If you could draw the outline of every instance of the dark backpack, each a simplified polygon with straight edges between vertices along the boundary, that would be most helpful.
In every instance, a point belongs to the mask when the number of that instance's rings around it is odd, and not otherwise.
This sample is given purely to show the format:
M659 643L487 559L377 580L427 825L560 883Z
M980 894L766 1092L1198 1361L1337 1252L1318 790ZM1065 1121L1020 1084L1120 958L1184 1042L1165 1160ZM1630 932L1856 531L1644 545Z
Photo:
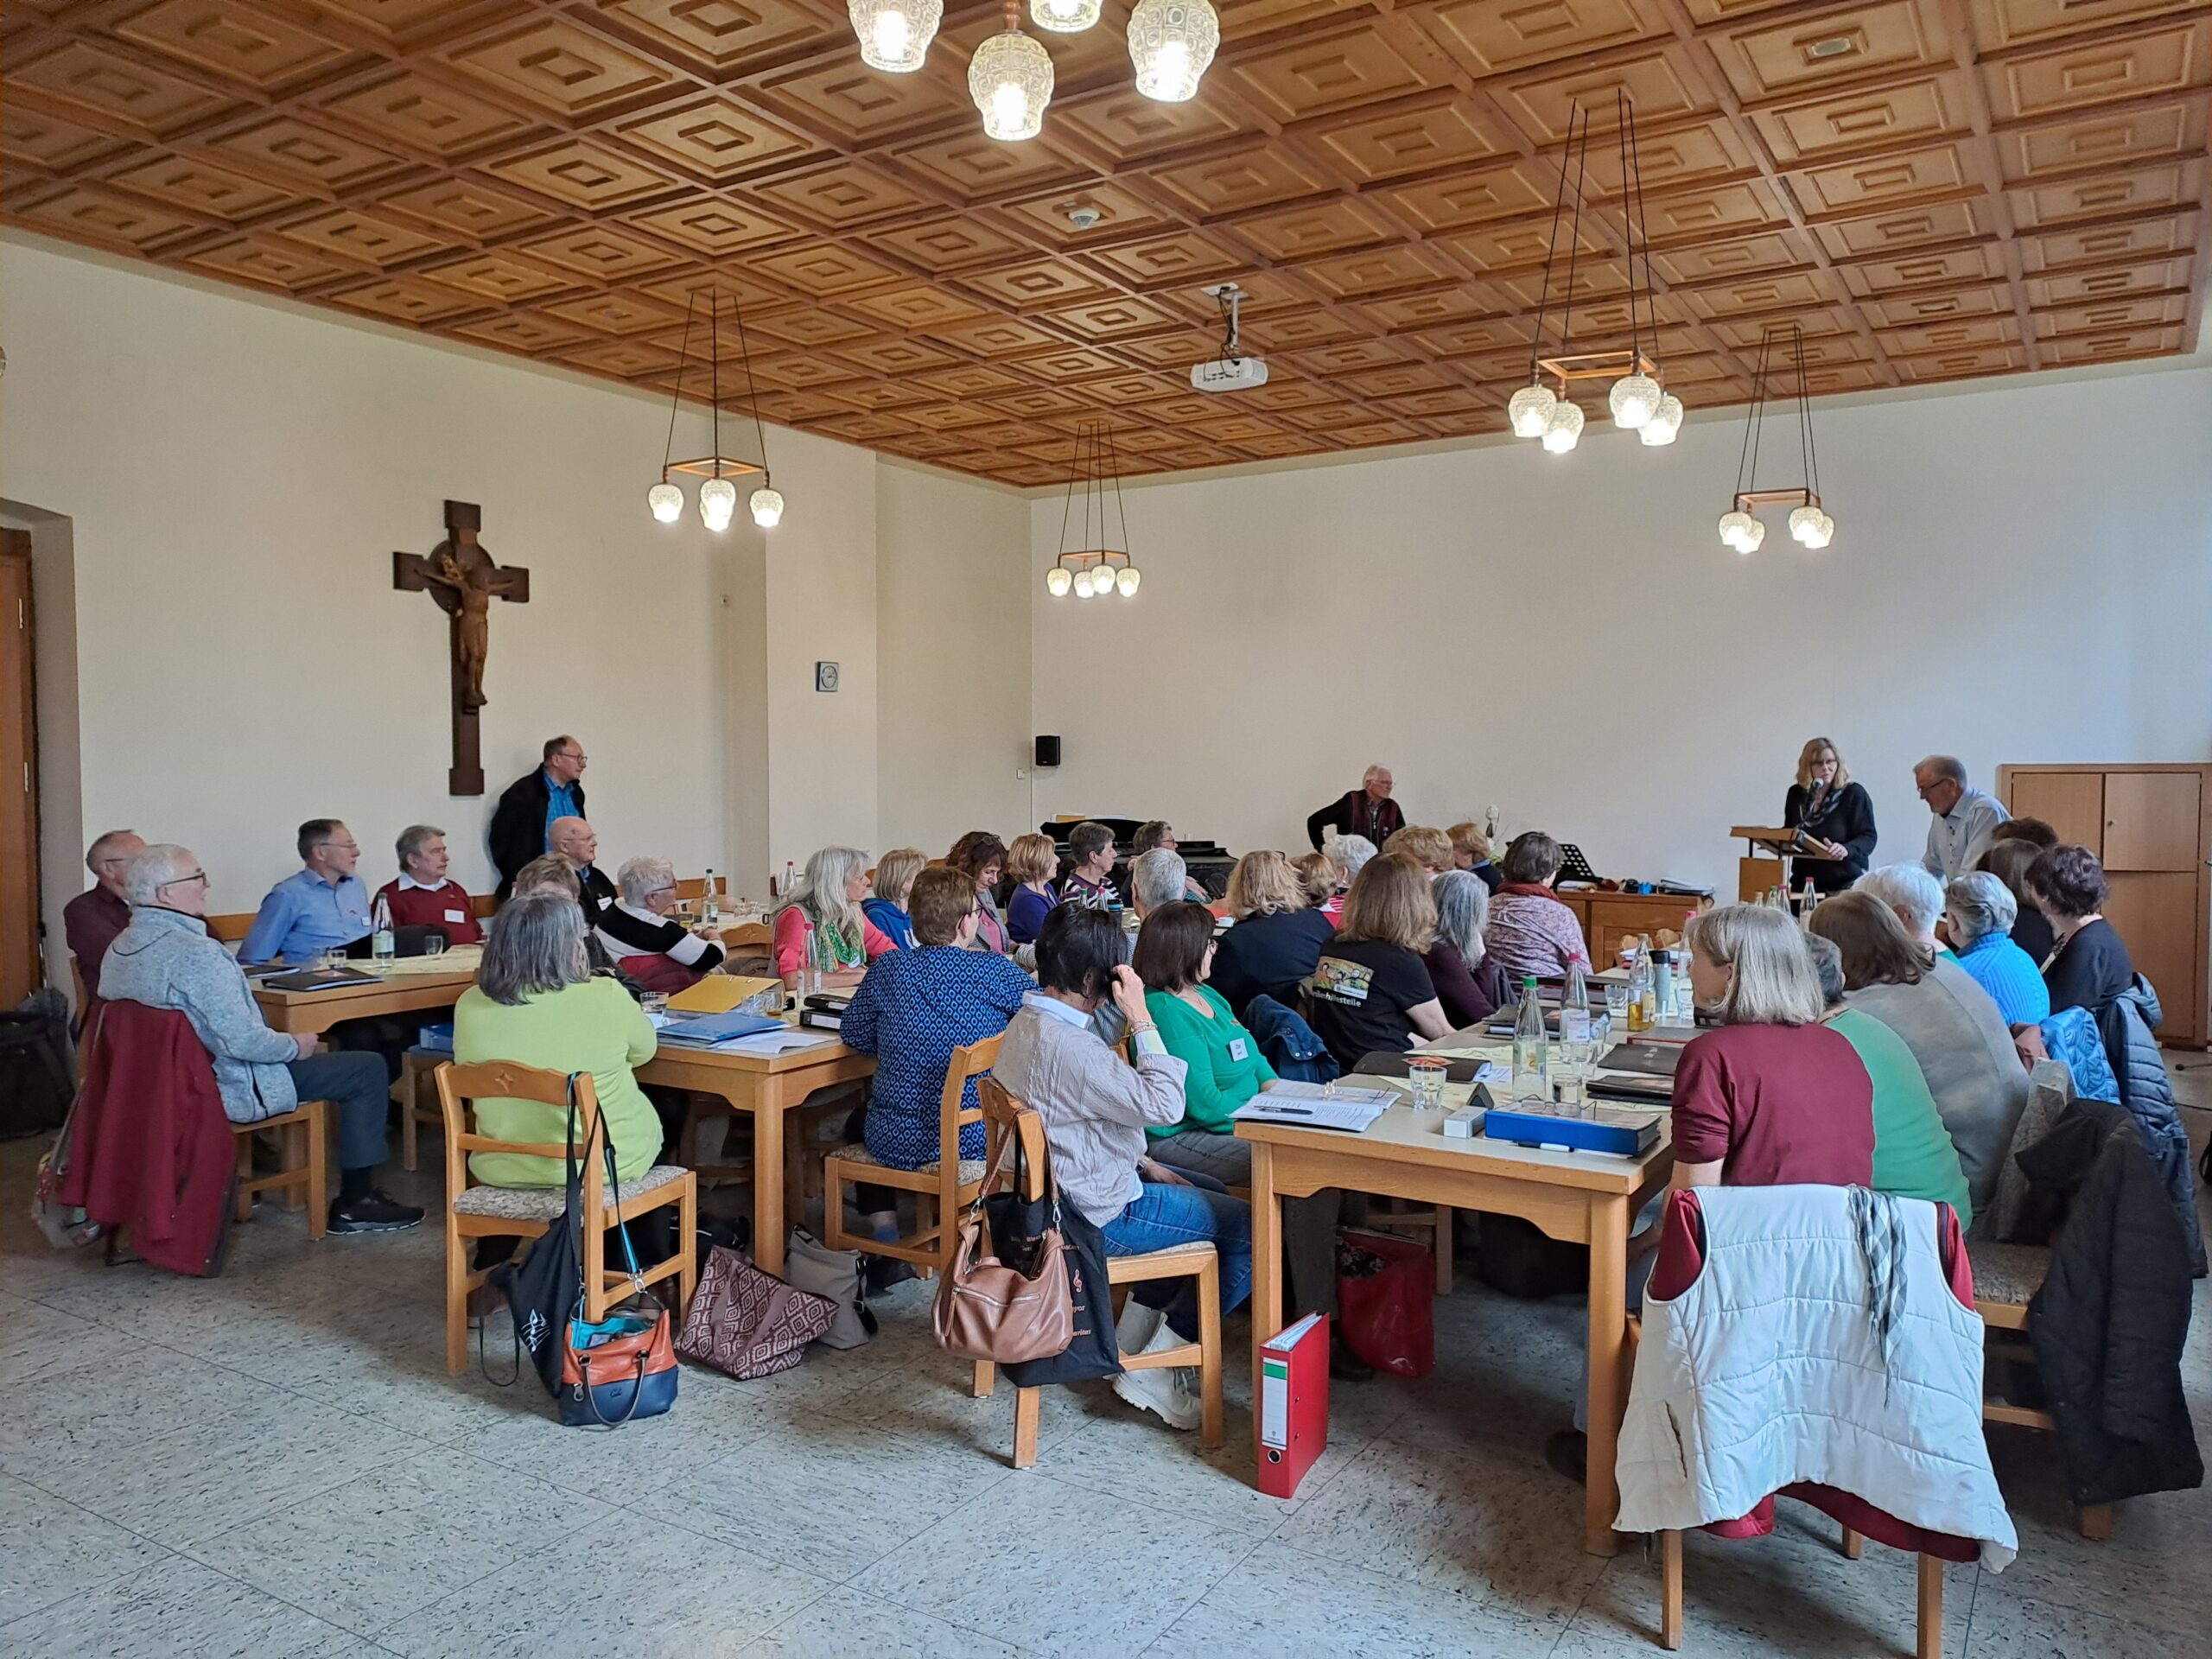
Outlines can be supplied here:
M0 1014L0 1138L53 1133L65 1122L73 1091L73 1051L69 1034L69 1013L67 997L50 986L33 992L13 1012Z

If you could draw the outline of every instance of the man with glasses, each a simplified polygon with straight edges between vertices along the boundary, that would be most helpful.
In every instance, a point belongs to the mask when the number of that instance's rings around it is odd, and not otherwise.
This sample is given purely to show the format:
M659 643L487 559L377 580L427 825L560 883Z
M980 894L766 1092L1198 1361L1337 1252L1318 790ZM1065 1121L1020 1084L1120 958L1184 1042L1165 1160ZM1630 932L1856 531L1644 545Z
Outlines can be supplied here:
M192 853L178 845L145 847L132 861L124 879L131 919L109 949L101 976L103 998L183 1012L210 1055L226 1116L233 1123L251 1123L290 1112L302 1098L327 1100L336 1106L340 1192L329 1206L328 1226L336 1234L396 1231L418 1224L423 1210L397 1202L372 1184L376 1167L386 1159L387 1076L374 1053L324 1052L315 1037L278 1033L266 1026L238 963L207 931L207 876Z
M491 855L500 877L495 895L502 900L510 895L516 874L529 861L554 849L550 831L557 820L585 817L586 798L582 779L588 760L581 745L573 736L565 734L550 739L543 744L542 765L510 785L502 793L487 832Z
M370 894L355 872L361 849L344 823L331 819L310 819L299 827L296 847L305 868L275 885L264 899L240 950L238 960L251 965L281 958L289 964L311 964L322 952L345 948L371 932Z
M1967 768L1957 757L1930 754L1913 769L1916 791L1933 816L1922 864L1930 874L1945 884L1974 868L1993 839L1995 829L2011 817L2005 808L1991 796L1970 785Z
M130 907L124 894L124 877L130 861L147 845L135 831L123 830L106 832L92 842L85 861L97 885L67 902L63 912L67 945L79 967L86 997L99 998L100 967L108 948L130 921Z

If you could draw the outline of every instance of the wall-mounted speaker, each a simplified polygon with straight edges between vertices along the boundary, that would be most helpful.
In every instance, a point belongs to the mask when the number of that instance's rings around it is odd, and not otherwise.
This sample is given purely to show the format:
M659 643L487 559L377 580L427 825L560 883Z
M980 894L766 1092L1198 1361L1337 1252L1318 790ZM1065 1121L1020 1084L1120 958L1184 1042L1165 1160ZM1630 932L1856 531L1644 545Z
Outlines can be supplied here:
M1057 735L1039 735L1034 738L1034 765L1039 768L1058 767L1061 763L1061 739Z

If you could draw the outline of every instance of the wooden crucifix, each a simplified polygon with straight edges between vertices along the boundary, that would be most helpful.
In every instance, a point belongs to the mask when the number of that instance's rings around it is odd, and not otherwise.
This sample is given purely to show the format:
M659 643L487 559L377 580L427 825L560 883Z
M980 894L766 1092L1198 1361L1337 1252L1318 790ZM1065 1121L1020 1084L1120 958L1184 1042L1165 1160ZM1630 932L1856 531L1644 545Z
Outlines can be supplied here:
M451 796L482 796L486 779L480 763L479 711L485 703L484 674L488 646L488 613L493 597L519 603L529 601L529 570L517 567L500 567L478 540L481 510L477 504L448 500L443 508L448 537L426 557L401 551L394 552L394 588L401 591L428 591L450 619L453 764L448 772Z

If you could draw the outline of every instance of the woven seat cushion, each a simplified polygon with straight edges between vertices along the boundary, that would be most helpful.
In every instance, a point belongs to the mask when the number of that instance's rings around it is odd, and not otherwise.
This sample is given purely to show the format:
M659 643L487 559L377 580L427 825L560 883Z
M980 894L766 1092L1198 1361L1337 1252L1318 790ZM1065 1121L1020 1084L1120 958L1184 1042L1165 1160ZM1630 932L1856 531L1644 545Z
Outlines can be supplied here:
M933 1160L912 1171L900 1171L884 1164L863 1145L855 1144L837 1148L827 1156L844 1162L864 1165L889 1170L895 1173L938 1174L942 1160ZM962 1185L969 1185L982 1180L986 1166L984 1160L962 1159L958 1179Z
M2050 1267L2050 1253L2047 1249L2033 1246L1969 1243L1968 1252L1977 1300L2025 1306L2040 1289Z
M548 1222L560 1216L566 1205L565 1187L515 1188L474 1185L454 1198L452 1207L456 1213L508 1220ZM682 1179L689 1172L679 1166L656 1166L635 1180L622 1182L621 1190L624 1201Z

